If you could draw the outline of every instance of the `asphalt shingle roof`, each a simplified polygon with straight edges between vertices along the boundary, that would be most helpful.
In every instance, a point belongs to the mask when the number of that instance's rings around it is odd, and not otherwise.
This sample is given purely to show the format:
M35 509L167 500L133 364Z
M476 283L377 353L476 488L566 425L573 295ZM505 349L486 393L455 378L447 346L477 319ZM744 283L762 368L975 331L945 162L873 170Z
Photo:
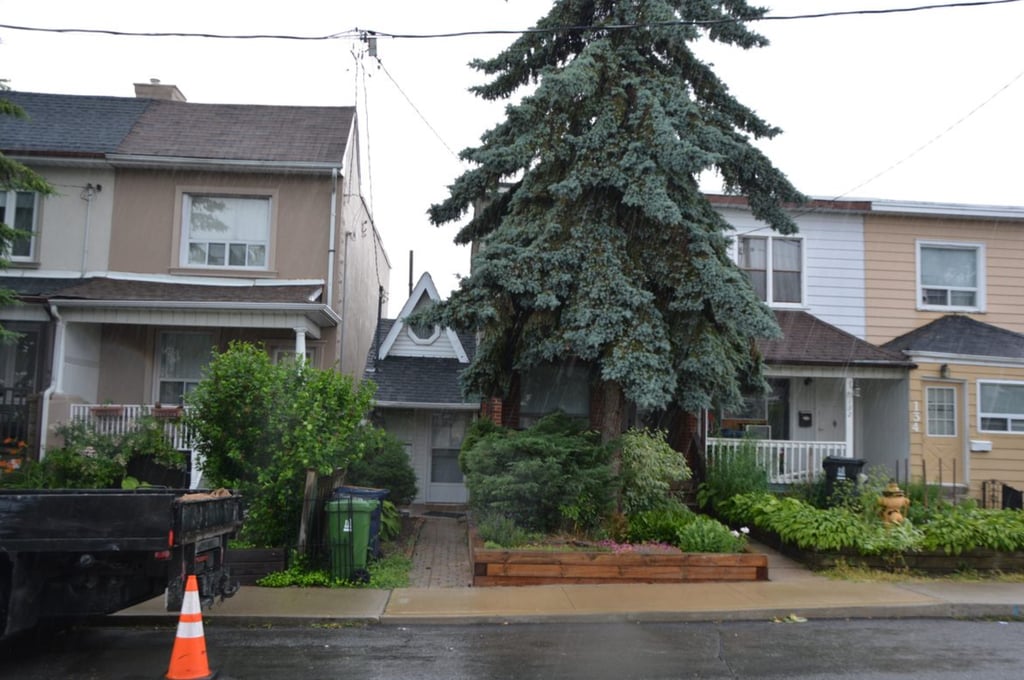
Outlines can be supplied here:
M920 351L949 354L1006 358L1024 358L1024 335L981 322L964 315L946 315L884 344L883 347L891 351Z
M17 92L6 92L1 95L26 111L28 119L0 115L0 150L8 154L94 156L120 155L261 162L330 164L340 166L354 121L354 107L317 107L207 104L143 98L109 97Z
M203 104L156 100L143 114L117 150L118 154L255 161L342 163L345 147L353 121L354 109L350 107L310 107Z
M374 362L377 344L375 340L367 356L364 378L373 381L377 386L375 397L376 402L391 402L435 404L456 404L475 403L476 399L463 397L459 383L460 372L468 366L454 359L390 356L380 361ZM470 334L459 333L459 338L471 361L475 351L475 338ZM396 320L381 320L377 331L382 342Z
M783 334L782 339L770 340L758 340L757 345L767 364L825 365L843 365L910 366L910 362L901 354L890 349L880 348L817 318L807 312L776 310L776 317Z
M97 96L80 96L9 91L0 94L5 99L21 107L29 115L27 119L0 115L0 149L6 153L18 153L72 155L100 155L115 152L135 123L154 100L144 99Z

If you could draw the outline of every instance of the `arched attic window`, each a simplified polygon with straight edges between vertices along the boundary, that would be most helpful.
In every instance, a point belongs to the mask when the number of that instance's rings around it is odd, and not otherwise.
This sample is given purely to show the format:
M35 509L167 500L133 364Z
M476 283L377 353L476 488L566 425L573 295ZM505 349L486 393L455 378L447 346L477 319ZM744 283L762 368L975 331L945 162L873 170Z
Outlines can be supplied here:
M406 322L405 326L408 336L414 343L422 345L428 345L437 340L440 335L441 330L439 325L435 324L431 325L427 324L415 324ZM427 310L433 305L433 301L424 295L417 303L413 311L414 314Z

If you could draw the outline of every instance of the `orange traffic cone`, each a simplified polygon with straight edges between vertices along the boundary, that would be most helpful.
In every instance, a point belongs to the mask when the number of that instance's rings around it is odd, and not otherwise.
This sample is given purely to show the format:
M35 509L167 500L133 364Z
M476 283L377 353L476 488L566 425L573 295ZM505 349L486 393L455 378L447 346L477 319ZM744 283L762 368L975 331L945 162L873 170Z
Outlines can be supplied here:
M168 680L209 680L215 677L217 673L211 672L208 663L196 575L188 575L187 581L174 645L168 671L165 677Z

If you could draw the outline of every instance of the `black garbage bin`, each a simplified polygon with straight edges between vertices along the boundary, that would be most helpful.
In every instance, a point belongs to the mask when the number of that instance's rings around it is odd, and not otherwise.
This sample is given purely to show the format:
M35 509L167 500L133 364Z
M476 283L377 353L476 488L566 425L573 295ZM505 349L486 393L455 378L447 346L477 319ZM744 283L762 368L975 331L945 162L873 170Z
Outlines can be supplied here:
M332 499L342 499L351 497L374 502L374 508L370 516L369 540L368 549L369 555L374 558L381 558L380 539L380 532L383 504L384 499L388 496L390 490L369 487L349 486L341 486L334 489Z
M861 472L865 464L865 460L853 458L833 457L825 457L822 464L825 474L825 491L826 499L830 499L834 494L837 484L843 482L852 482L855 486L858 482L858 476Z

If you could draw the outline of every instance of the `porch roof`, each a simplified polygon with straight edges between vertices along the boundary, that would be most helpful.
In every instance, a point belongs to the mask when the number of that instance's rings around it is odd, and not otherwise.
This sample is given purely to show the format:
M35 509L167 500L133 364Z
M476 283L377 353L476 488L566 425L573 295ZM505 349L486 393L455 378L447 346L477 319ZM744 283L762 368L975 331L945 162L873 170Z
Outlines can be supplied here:
M953 314L944 316L916 329L885 343L883 347L891 351L918 352L966 356L1024 359L1024 335L975 320L965 315Z
M804 311L776 310L775 315L783 334L782 338L771 340L758 340L757 345L767 364L844 366L911 367L915 364L899 352L875 346Z
M206 284L99 277L77 279L46 279L28 287L20 277L0 277L0 286L8 285L25 300L50 302L60 307L67 320L88 323L112 323L142 325L183 325L301 329L314 338L320 337L320 329L337 326L340 320L336 313L321 301L322 282L304 281L288 283L254 280Z

